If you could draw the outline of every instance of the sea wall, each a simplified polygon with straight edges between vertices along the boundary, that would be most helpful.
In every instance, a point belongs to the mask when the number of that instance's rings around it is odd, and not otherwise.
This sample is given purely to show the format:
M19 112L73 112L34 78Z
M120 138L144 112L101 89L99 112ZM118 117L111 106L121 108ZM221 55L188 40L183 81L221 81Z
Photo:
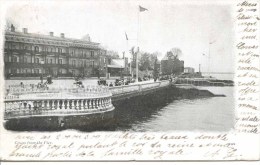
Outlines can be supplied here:
M207 90L201 90L194 88L190 88L188 89L180 87L177 87L173 85L170 85L162 88L152 89L145 92L141 92L133 94L126 94L123 96L116 96L112 97L112 102L115 107L115 116L114 114L115 122L115 128L119 127L127 130L129 128L130 130L131 123L139 122L144 120L148 120L162 108L173 101L179 99L196 99L200 98L220 96L225 96L223 95L215 95Z

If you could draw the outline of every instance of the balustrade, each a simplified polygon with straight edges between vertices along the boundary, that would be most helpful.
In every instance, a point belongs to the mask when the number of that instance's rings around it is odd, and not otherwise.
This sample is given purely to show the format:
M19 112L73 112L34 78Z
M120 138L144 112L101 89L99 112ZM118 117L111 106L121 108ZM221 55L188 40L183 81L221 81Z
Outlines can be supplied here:
M106 87L86 86L85 88L62 88L38 89L34 87L26 85L22 88L18 86L9 86L5 102L5 118L17 117L39 115L67 114L78 113L87 113L95 111L105 110L112 107L111 94L121 94L129 92L139 92L143 90L165 86L169 84L169 81L164 81L154 83L142 84L123 86L114 87L110 88ZM18 97L23 94L34 93L60 93L59 97L64 95L62 94L71 93L75 93L75 98L74 95L70 99L58 98L60 99L52 98L48 97L48 95L37 98L32 97L35 95L28 95L28 97ZM91 98L86 97L90 95Z
M156 88L166 86L170 84L169 81L160 81L162 82L157 82L142 84L133 85L121 86L111 87L110 90L113 95L117 94L121 94L131 92L141 92L141 91L153 88Z
M7 87L6 93L7 93L6 99L10 99L11 100L15 98L18 98L20 94L21 95L25 94L26 95L33 93L34 94L41 93L39 94L46 93L60 93L64 94L69 93L75 93L84 94L84 96L93 96L91 97L109 95L110 93L108 87L100 86L87 86L83 88L76 87L72 88L47 88L49 87L41 88L37 88L37 86L35 85L23 85L25 86L17 85L10 85L8 89ZM14 95L10 96L9 94L16 94L16 96Z
M105 110L111 106L112 106L111 102L111 98L100 98L96 99L92 98L94 99L79 99L69 100L65 99L63 100L59 99L57 100L49 100L27 101L5 101L5 118L16 117L28 116L39 115L50 115L57 114L78 113L85 113L98 110L99 111Z

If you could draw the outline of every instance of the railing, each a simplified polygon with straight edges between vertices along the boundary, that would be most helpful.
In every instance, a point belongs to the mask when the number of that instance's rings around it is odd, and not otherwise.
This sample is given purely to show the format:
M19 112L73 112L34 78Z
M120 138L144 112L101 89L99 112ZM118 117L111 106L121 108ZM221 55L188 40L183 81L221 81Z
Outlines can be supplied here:
M52 94L54 93L62 95L60 96L70 94L70 96L74 94L78 94L78 96L90 97L94 97L107 96L111 95L111 94L108 87L102 86L90 86L90 85L83 88L81 87L67 88L41 87L31 84L29 85L10 85L6 91L6 96L10 95L9 94L18 96L18 98L22 97L24 95L27 97L31 95L36 96L38 96L44 94ZM8 99L7 96L6 99Z
M129 85L121 86L111 87L109 88L112 94L112 95L116 95L125 93L134 92L140 92L156 88L165 87L163 86L168 86L170 83L170 81L166 80L165 81L155 82L148 83L144 84L139 84Z
M55 115L60 116L64 116L73 114L74 115L103 112L104 111L111 110L114 108L111 102L111 97L103 97L105 98L89 99L65 99L31 100L25 100L21 101L17 100L13 100L5 101L5 119L18 118L36 116L51 116Z
M37 116L47 116L60 115L64 116L69 115L76 115L92 113L99 113L110 110L114 108L111 102L111 97L112 95L108 87L102 86L88 86L84 87L64 88L56 88L38 87L38 88L33 85L10 85L6 91L5 102L5 119L28 117Z
M84 88L36 88L31 85L23 85L22 87L19 85L15 85L9 86L5 99L5 115L4 117L6 120L14 118L19 118L35 116L57 116L76 115L94 113L98 113L106 111L113 110L114 108L112 104L111 99L112 94L115 95L132 92L139 92L146 91L152 89L168 86L171 83L168 81L163 81L159 82L155 82L143 84L137 84L124 86L112 87L110 88L102 86L87 86Z
M233 83L230 83L222 82L218 80L201 79L201 78L196 79L182 78L178 78L176 82L176 84L191 84L197 86L233 86Z

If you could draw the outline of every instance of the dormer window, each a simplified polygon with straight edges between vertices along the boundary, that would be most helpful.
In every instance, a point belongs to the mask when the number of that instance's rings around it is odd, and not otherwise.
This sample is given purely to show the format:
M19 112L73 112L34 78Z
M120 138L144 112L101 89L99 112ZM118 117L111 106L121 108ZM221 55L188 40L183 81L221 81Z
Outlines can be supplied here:
M37 46L35 46L34 49L35 52L39 52L39 47Z

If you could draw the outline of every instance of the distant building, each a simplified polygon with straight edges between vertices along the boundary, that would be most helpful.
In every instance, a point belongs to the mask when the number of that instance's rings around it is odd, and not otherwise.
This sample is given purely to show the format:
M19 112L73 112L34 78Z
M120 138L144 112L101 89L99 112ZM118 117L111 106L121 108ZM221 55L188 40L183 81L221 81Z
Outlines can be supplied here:
M168 58L166 55L161 61L161 71L162 75L169 75L173 74L178 75L184 72L184 61L182 61L176 58L174 59Z
M109 71L107 71L110 76L117 76L121 77L123 76L127 76L131 73L130 72L128 64L128 58L118 58L114 59L110 57L110 59L108 56L107 70Z
M42 75L52 75L56 77L87 76L97 76L101 73L104 73L104 66L101 60L105 59L100 59L102 51L99 46L99 43L91 42L88 40L83 40L68 38L66 38L64 33L61 33L60 36L55 36L53 32L51 32L47 35L29 33L27 28L23 28L23 32L16 32L14 26L12 26L10 31L6 31L5 35L4 54L4 62L5 64L4 68L6 77L34 77Z
M195 69L191 67L185 67L184 69L184 73L194 73L195 71Z

